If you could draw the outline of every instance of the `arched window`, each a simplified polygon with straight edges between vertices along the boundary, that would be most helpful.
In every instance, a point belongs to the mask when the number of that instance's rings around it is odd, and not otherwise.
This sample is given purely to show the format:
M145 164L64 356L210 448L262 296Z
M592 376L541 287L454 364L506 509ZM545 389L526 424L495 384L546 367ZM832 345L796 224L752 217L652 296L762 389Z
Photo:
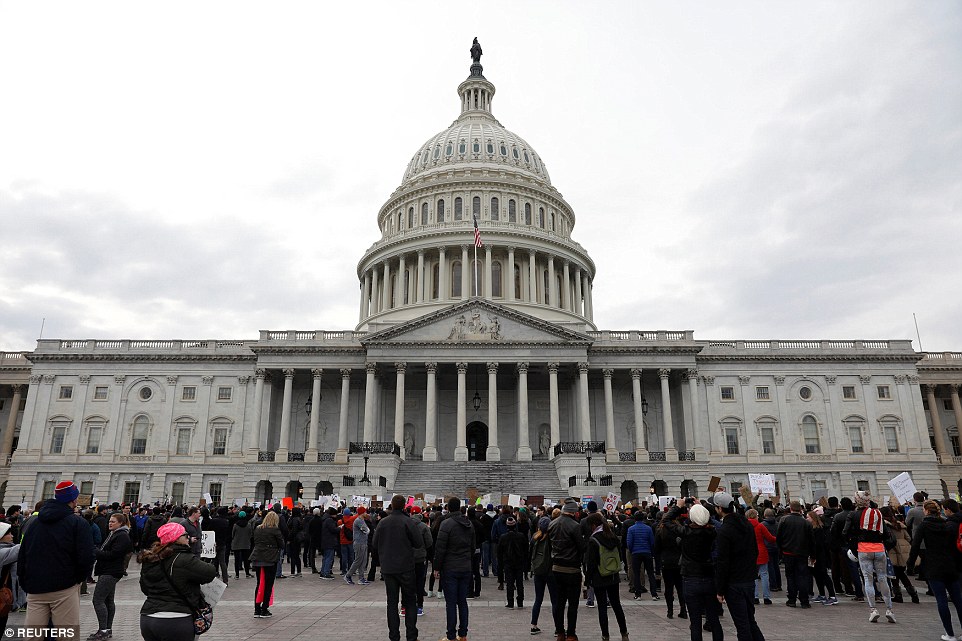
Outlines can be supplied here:
M502 276L502 265L500 261L492 261L492 297L503 297Z
M414 216L414 208L410 206L408 214L408 228L413 228L415 223Z
M524 210L524 224L529 225L532 223L531 216L531 207L530 203L525 203Z
M89 419L87 422L87 441L85 451L88 454L99 454L105 425L105 421L98 419Z
M440 156L440 147L436 147L434 153L433 157L436 161Z
M479 196L475 196L472 200L472 213L474 217L480 219L481 215L481 200Z
M525 163L530 163L529 157L527 152L526 149L523 153L523 155Z
M512 150L514 158L517 160L519 159L519 153L517 149L518 148L513 148Z
M459 144L459 154L463 155L466 151L466 144L462 139Z
M551 231L555 231L555 222L554 213L552 212L550 213L549 214L549 230Z
M462 198L456 197L454 203L454 220L458 221L462 220L463 216L463 209Z
M514 281L515 299L520 300L521 298L522 285L521 274L521 269L519 264L515 264L514 269Z
M432 299L439 299L439 262L434 262L432 270Z
M500 146L500 152L502 156L507 157L508 153L507 147L503 142Z
M541 302L545 304L549 304L549 278L548 271L544 269L543 274L543 284L542 297Z
M428 218L429 214L428 205L427 203L423 203L421 209L421 225L427 225L429 221Z
M496 196L491 199L491 205L490 218L493 222L499 220L500 213L499 210L499 200Z
M437 215L436 213L437 222L443 222L445 213L444 200L440 198L437 202Z
M410 283L410 278L411 270L405 269L403 279L403 304L407 305L410 301L409 299Z
M817 422L814 416L806 415L802 420L802 430L805 446L805 452L811 454L816 454L820 453L820 446L818 428Z
M429 155L429 154L428 150L424 150L422 154L422 158L421 161L422 166L426 165Z
M545 211L543 207L539 207L538 223L539 227L543 229L545 226Z
M509 222L516 222L517 215L516 208L516 201L513 199L509 199L508 208L508 218Z
M451 156L453 152L453 145L449 142L446 147L445 151L445 155L447 156Z
M133 421L130 452L132 455L145 454L147 442L149 426L148 418L144 415L140 415Z
M398 277L396 273L392 273L391 276L389 298L390 304L390 308L394 308L397 307L397 297L398 291L397 287Z
M494 154L494 147L493 145L489 140L486 145L486 150L488 154Z
M52 434L49 453L52 454L62 454L64 446L68 422L64 420L62 421L55 421L52 426Z
M400 231L403 229L403 212L399 211L397 215L397 230Z
M480 152L480 144L479 142L476 138L473 142L472 150L475 154Z
M459 261L454 261L451 270L451 298L460 298L462 295L462 263Z

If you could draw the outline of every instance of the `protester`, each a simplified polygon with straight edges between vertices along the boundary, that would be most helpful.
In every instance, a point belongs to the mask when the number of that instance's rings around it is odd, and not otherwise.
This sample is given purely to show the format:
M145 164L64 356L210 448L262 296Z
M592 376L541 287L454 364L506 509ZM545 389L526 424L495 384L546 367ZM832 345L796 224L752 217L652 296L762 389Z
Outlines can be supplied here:
M273 587L276 576L276 568L280 553L285 544L283 535L279 528L279 515L273 511L268 511L261 524L256 527L252 535L252 549L249 559L255 571L256 579L254 605L254 617L259 618L268 618L273 616L268 607L273 604Z
M561 510L561 515L548 525L548 536L551 543L551 555L552 561L551 572L556 588L553 607L556 641L577 641L577 621L581 583L582 565L586 544L576 519L580 508L578 501L573 498L567 498ZM567 611L567 625L564 624Z
M189 538L182 524L174 522L163 525L157 531L158 540L148 549L138 554L138 561L142 564L140 582L141 590L147 597L141 609L140 630L145 641L193 641L195 637L194 620L195 612L206 605L199 586L213 580L217 572L215 567L198 559L189 545Z
M723 641L723 633L718 618L720 609L715 590L712 554L717 534L714 526L710 521L710 514L707 508L695 502L689 509L689 521L687 525L676 520L681 515L681 507L672 507L666 514L666 527L681 538L681 561L680 565L683 582L683 589L690 619L689 624L691 641L702 641L703 636L702 617L704 616L712 635L713 641Z
M474 529L476 546L474 552L472 560L472 585L468 595L468 599L475 599L480 597L482 588L482 575L481 571L482 555L482 547L484 542L488 537L490 533L490 529L485 529L480 519L481 510L480 506L471 506L468 510L468 517ZM527 539L526 541L525 557L526 569L529 568L527 554Z
M631 556L633 574L636 578L634 600L640 599L642 582L637 578L641 576L642 566L648 577L651 592L652 600L659 600L654 568L654 550L655 540L653 530L644 520L644 513L641 509L634 513L635 523L628 529L626 547Z
M8 523L0 523L0 589L7 588L14 594L17 583L17 576L16 571L18 554L21 546L13 543L14 535L12 526ZM9 613L0 615L0 628L5 630ZM17 607L14 602L13 607Z
M108 518L108 537L96 552L96 562L94 573L99 578L92 599L92 603L98 619L98 630L88 637L88 641L100 641L112 637L112 625L116 611L114 600L117 583L124 575L124 560L133 547L126 518L123 513L115 512Z
M229 551L232 536L230 523L228 519L228 508L222 506L216 510L215 515L210 518L210 530L214 532L215 536L215 557L212 561L218 570L218 577L226 583L229 583L228 558L228 549Z
M404 512L405 502L404 496L397 495L392 498L387 516L381 519L374 531L370 544L378 550L385 586L387 601L387 617L389 641L400 641L400 619L398 606L400 601L405 609L405 621L406 641L418 641L418 635L416 606L417 600L415 581L414 553L423 543L413 520Z
M584 520L592 530L586 550L585 572L585 583L594 589L594 595L597 600L599 622L603 641L609 641L608 605L610 604L618 623L622 641L628 641L629 635L625 615L620 600L619 589L622 560L619 541L607 520L596 511Z
M919 603L918 593L906 573L907 560L910 553L912 541L908 533L907 528L898 518L894 510L889 506L885 506L881 509L887 532L887 539L886 547L888 551L889 559L892 564L895 576L892 582L893 594L893 602L902 603L903 599L899 583L903 584L913 603Z
M836 605L838 601L833 582L828 573L831 565L831 553L829 533L816 509L807 513L807 520L811 524L814 538L813 548L814 564L811 568L811 573L817 586L818 594L813 600L827 606Z
M551 571L551 547L547 535L548 529L551 519L545 516L539 519L537 531L532 538L530 546L530 566L534 581L535 597L531 612L530 631L532 635L540 634L541 630L538 626L540 611L544 599L545 589L549 592L550 604L555 603L555 586Z
M518 521L510 516L506 521L507 530L499 539L497 552L500 566L503 570L506 589L507 602L506 607L510 609L515 607L515 595L517 595L517 608L523 607L524 595L524 587L523 583L528 547L528 541L527 536L518 530Z
M749 508L746 512L746 517L753 526L757 547L757 557L756 561L758 576L755 583L753 604L760 605L759 599L763 598L766 605L772 605L769 572L769 544L777 544L777 539L764 524L758 521L758 510Z
M945 641L956 639L947 599L952 599L958 619L962 622L962 585L956 561L958 554L955 543L959 535L958 523L947 523L941 517L939 503L927 499L922 505L925 515L921 521L916 520L914 524L915 533L907 563L908 573L912 573L919 556L920 549L925 545L925 555L922 559L923 568L930 587L936 600L937 608L945 633L941 638ZM952 500L952 505L947 511L953 515L958 513L959 504Z
M365 506L358 506L357 515L352 524L353 534L353 562L344 578L345 583L353 585L352 575L357 574L359 583L364 586L369 584L365 577L367 571L368 557L368 537L370 530L368 523L369 518Z
M181 522L188 534L189 544L195 557L200 558L203 548L202 531L200 525L200 519L201 517L200 508L196 507L190 507L187 512L187 518Z
M426 521L426 516L418 506L411 506L410 511L411 517L421 538L421 546L414 549L415 573L415 584L417 595L417 612L419 616L423 615L425 581L427 574L427 566L429 558L433 564L434 544L434 535ZM403 606L402 614L406 613Z
M325 580L333 580L333 562L339 539L339 531L334 517L338 514L335 507L329 507L323 514L320 519L315 518L312 522L310 535L314 544L322 552L322 565L318 578Z
M340 562L340 576L346 576L349 567L353 564L353 523L356 517L349 508L345 507L343 511L342 516L338 524L339 528Z
M291 516L288 522L288 543L289 551L288 558L291 564L290 577L302 578L302 565L301 546L303 542L302 534L304 531L304 521L302 517L302 510L298 507L294 507L291 511Z
M677 592L680 607L679 618L687 619L687 611L683 591L680 565L681 551L679 539L667 526L669 520L666 512L661 520L655 533L656 547L662 563L662 576L664 580L664 593L667 609L667 618L672 619L674 615L674 593ZM686 514L682 513L676 518L683 518Z
M844 531L856 541L858 560L864 581L863 590L870 610L869 621L875 623L880 617L875 601L875 582L876 578L886 606L885 616L890 623L896 623L891 595L887 578L887 556L884 546L885 537L884 530L884 522L880 511L867 492L858 491L855 498L856 510L849 517Z
M244 511L239 511L237 520L232 527L231 544L231 550L233 551L235 560L234 566L235 570L235 578L239 578L239 572L243 566L246 578L251 578L251 569L249 557L252 545L253 526L249 525L248 514Z
M755 619L754 598L754 582L757 572L757 541L753 527L746 517L738 511L731 495L725 492L717 492L710 501L722 523L716 539L715 578L716 595L719 603L727 603L729 612L736 628L738 641L765 641Z
M449 514L440 524L435 545L433 568L436 578L440 578L446 606L447 640L452 641L456 638L467 638L469 622L469 613L467 599L472 580L471 565L476 544L474 528L470 521L461 512L460 499L453 498L448 501L447 507Z
M790 513L782 518L778 525L776 536L776 541L784 563L787 582L787 597L786 606L797 607L797 600L802 608L810 608L811 574L809 567L809 559L814 559L814 533L811 525L802 514L802 507L799 501L793 500L790 504Z

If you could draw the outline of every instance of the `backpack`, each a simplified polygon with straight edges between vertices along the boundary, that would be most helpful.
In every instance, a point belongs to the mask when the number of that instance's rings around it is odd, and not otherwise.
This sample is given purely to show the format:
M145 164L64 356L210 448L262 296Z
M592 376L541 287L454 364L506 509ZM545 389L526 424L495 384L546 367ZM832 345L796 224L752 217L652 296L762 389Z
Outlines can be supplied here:
M342 528L344 536L347 541L353 541L354 536L353 535L353 523L349 524L343 522Z
M596 538L592 537L592 539L599 548L599 560L598 571L600 576L604 578L619 574L621 567L621 560L618 547L609 548L601 544Z
M542 536L539 540L534 542L532 549L531 560L531 572L536 575L542 576L546 574L550 571L552 565L551 550L551 546L547 536Z

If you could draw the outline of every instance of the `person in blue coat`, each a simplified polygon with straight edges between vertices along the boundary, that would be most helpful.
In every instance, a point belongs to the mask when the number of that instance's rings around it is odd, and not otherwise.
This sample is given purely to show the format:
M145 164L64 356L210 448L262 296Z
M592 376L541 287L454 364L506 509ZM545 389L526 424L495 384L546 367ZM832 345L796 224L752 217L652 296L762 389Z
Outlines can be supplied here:
M635 524L628 529L626 545L626 549L631 555L633 575L639 578L642 564L643 563L647 574L653 600L660 600L657 591L653 560L655 548L655 538L652 528L644 521L644 513L641 509L634 513ZM641 581L635 579L634 586L634 599L639 600L641 593Z

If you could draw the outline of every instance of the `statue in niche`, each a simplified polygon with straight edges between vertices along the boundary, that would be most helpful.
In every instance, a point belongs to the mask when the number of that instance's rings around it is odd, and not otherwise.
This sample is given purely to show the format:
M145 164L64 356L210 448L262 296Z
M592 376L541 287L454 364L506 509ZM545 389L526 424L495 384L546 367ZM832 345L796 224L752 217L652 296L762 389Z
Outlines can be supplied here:
M480 63L480 59L482 54L482 50L477 38L478 37L474 37L470 53L473 63Z
M448 340L462 340L464 337L466 322L464 315L460 315L456 320L454 325L449 333Z
M546 457L549 453L551 443L550 430L548 426L542 426L539 435L539 452Z
M489 335L492 340L501 340L500 329L500 324L497 317L488 316L489 321L488 328Z
M415 449L415 435L413 426L406 426L404 430L404 447L406 456L414 456L415 454L414 447Z

